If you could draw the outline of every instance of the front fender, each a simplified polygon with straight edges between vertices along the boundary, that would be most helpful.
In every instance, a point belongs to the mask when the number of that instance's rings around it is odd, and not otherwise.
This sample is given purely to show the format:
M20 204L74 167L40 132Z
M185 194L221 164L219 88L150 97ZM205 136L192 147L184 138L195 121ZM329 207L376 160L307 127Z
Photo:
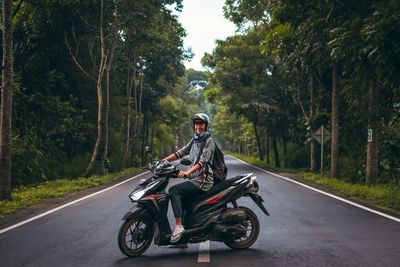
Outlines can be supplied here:
M151 216L148 210L141 206L137 205L133 207L123 216L122 220L128 220L132 219L136 217L147 217L151 218Z

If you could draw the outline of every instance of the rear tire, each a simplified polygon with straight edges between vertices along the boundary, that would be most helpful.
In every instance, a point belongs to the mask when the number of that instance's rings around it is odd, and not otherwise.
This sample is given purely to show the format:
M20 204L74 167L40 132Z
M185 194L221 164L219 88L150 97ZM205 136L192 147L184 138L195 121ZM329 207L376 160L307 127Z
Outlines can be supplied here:
M125 221L121 226L118 235L118 244L120 249L122 253L130 257L136 257L144 253L148 248L153 240L154 230L153 222L146 218L133 218L135 219Z
M246 214L246 221L248 224L246 235L246 236L236 240L223 242L227 245L227 246L233 249L246 249L250 247L257 239L260 231L260 224L258 218L254 212L250 209L246 207L238 207L244 210Z

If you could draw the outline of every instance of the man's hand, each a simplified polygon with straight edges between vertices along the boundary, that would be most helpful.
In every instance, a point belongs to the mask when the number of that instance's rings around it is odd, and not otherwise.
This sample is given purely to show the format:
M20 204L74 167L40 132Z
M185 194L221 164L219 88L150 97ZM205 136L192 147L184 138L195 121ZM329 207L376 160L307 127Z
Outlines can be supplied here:
M180 171L178 175L179 178L189 177L189 173L184 171Z

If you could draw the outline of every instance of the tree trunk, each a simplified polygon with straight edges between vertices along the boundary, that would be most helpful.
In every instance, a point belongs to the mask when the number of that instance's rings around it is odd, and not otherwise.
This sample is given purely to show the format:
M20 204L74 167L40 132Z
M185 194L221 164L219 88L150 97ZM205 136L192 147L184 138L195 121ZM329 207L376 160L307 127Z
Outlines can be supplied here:
M317 171L317 143L314 139L311 141L310 148L310 171L314 172Z
M2 10L3 28L3 49L2 72L2 93L1 97L0 122L0 178L1 182L0 187L0 201L5 199L10 200L12 196L11 193L11 170L12 148L12 113L13 91L13 40L12 17L12 0L3 0Z
M108 154L109 138L109 120L110 100L110 87L109 89L110 83L110 75L111 65L108 65L106 71L106 108L104 118L105 138L104 151L102 157L102 172L104 173L108 173L105 163L107 159Z
M263 154L261 146L260 139L257 128L257 122L253 122L253 125L256 139L258 151L259 159L260 160L262 161L264 157Z
M332 115L331 119L332 123L331 128L331 171L330 175L332 178L336 178L339 176L338 171L338 166L339 144L339 117L338 94L338 81L337 66L337 62L333 62L332 73Z
M142 135L141 146L141 166L145 166L146 162L145 164L146 153L145 148L147 139L148 131L148 126L147 119L148 121L147 115L148 115L146 111L144 112L143 113L142 132L141 137Z
M310 102L309 127L311 136L316 129L314 127L315 108L314 97L314 79L312 75L311 75L309 83L309 92ZM317 161L316 156L317 158L316 151L316 142L312 137L312 140L310 146L310 170L312 171L316 171L317 169Z
M134 86L135 102L135 133L133 149L133 153L135 153L136 146L140 148L140 138L143 138L142 133L142 129L141 120L143 120L142 107L143 85L143 81L144 77L143 70L139 70L138 77L139 75L139 94L137 91L137 86ZM140 66L142 66L142 64L141 60L143 57L143 47L141 47L139 53L140 62ZM136 157L134 157L134 166L138 166L138 162L136 161ZM141 154L139 154L139 157L141 157ZM137 75L136 72L135 70L135 75Z
M378 158L379 151L378 146L379 140L378 135L379 137L379 122L378 102L378 98L379 94L377 81L375 78L370 80L369 101L369 131L373 130L372 131L372 140L368 140L367 151L366 181L367 184L376 184L378 177L378 162L379 156Z
M283 154L285 167L288 167L287 151L287 144L285 136L282 137L283 147Z
M279 152L278 149L277 144L277 140L274 136L274 138L272 138L273 147L274 153L275 167L279 168L280 166Z
M108 173L108 171L105 165L107 160L108 155L109 143L109 123L110 101L110 74L117 42L118 38L118 34L117 30L116 21L114 23L113 35L109 49L107 53L108 55L108 61L106 67L106 109L104 122L105 130L105 142L104 153L102 159L102 163L103 173Z
M125 150L122 163L122 166L125 167L126 160L128 157L131 139L131 99L132 89L131 58L131 47L132 46L128 45L127 66L127 101L128 99L127 106L127 120L126 137Z
M137 166L136 161L136 154L135 152L137 143L138 135L138 129L137 131L138 123L138 118L139 114L138 107L137 86L137 53L136 48L134 48L133 67L133 79L132 77L133 85L134 105L135 109L134 118L133 132L132 137L132 149L131 158L132 166Z
M266 148L266 158L267 164L270 164L270 138L267 133Z
M103 119L102 115L103 109L103 100L102 83L105 67L106 58L105 51L104 42L103 23L103 19L104 1L101 1L100 27L100 42L101 54L100 63L98 71L97 84L98 111L97 128L97 139L93 151L90 161L86 170L84 174L85 177L89 176L90 173L94 166L95 161L97 160L100 146L102 139L102 127Z
M153 152L154 144L154 127L152 124L151 130L150 145L150 151Z

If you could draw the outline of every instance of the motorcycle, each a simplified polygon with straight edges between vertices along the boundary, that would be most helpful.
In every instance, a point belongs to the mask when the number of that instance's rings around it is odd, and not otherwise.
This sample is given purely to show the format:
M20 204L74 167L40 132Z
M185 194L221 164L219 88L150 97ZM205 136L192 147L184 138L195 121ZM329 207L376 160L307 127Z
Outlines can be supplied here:
M188 198L183 200L183 225L185 229L184 233L176 244L199 243L209 240L223 242L232 249L247 249L257 240L260 230L260 223L255 213L249 207L238 206L237 200L242 197L250 197L264 213L269 216L268 212L263 204L264 200L257 193L259 188L253 173L248 173L224 180L202 194ZM140 180L139 185L128 196L135 205L125 214L118 235L118 244L122 253L130 257L135 257L144 253L149 247L153 239L155 245L162 246L171 245L170 239L172 234L167 215L169 203L169 194L165 190L171 178L177 178L179 172L178 165L189 165L191 161L183 160L174 166L169 161L154 162L149 164L149 169L154 175L147 179Z

